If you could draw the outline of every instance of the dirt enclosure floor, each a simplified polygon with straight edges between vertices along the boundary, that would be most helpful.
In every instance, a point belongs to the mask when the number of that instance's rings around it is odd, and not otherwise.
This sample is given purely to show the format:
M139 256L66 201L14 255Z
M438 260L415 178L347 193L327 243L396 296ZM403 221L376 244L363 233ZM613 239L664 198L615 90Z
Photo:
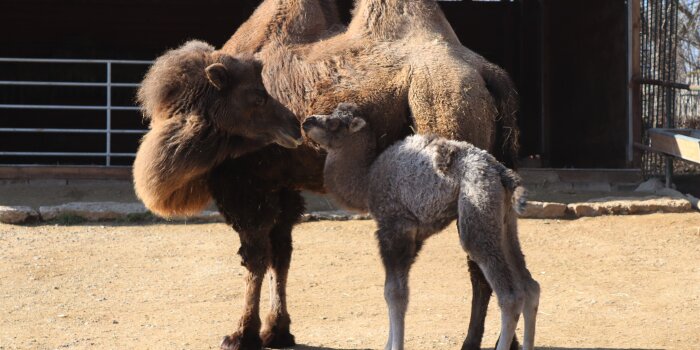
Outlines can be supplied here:
M244 269L239 265L237 235L223 224L184 225L168 224L137 225L101 224L70 226L0 226L0 349L216 349L222 336L232 331L241 310ZM586 218L571 221L521 220L521 239L532 274L543 285L536 346L547 349L700 349L700 214L656 214L652 215ZM373 236L374 224L370 221L330 222L301 223L295 231L295 249L289 285L289 302L293 322L292 329L301 345L295 349L382 349L389 328L382 291L383 273ZM466 333L470 295L465 255L460 247L454 226L428 241L411 274L412 297L407 318L407 349L459 349ZM496 342L499 318L496 305L492 302L483 346L490 347ZM267 293L263 294L263 307L267 306Z

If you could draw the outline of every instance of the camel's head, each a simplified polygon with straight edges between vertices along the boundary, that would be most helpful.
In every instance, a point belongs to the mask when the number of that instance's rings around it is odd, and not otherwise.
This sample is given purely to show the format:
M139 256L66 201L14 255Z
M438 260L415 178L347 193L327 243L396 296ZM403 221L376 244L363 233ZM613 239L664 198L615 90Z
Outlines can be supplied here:
M292 149L302 143L299 123L294 114L268 94L263 84L260 63L251 57L236 57L215 51L213 47L201 41L191 41L178 48L167 52L157 59L146 75L138 92L138 100L146 117L151 119L153 123L172 118L183 118L204 124L209 124L219 131L264 143L275 143Z
M358 109L356 105L347 103L342 103L329 115L313 115L306 118L302 125L303 129L308 137L326 149L332 149L342 147L343 143L355 135L367 125L366 121L362 117L358 116Z

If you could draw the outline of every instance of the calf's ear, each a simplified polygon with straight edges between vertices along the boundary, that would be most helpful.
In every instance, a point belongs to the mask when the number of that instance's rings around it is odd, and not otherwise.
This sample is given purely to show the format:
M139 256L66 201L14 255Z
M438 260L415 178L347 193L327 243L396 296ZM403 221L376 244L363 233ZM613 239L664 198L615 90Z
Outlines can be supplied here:
M224 64L220 63L214 63L205 68L206 75L209 81L213 86L219 90L223 90L231 84L231 78L227 68Z
M365 120L361 118L356 117L354 118L353 118L350 124L349 129L352 133L354 133L360 130L366 125L366 121Z

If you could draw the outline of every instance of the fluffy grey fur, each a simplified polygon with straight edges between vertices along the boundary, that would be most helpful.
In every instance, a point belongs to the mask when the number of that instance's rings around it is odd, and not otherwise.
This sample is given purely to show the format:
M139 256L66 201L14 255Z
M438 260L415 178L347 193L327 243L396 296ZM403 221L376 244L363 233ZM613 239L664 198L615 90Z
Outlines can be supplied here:
M414 135L394 144L377 156L374 132L352 104L342 104L330 115L309 116L302 124L306 134L328 151L324 172L326 186L339 202L352 209L369 210L378 223L377 236L386 273L385 294L390 316L390 333L386 349L395 350L403 349L404 321L408 300L408 276L410 267L425 240L457 219L460 240L463 248L480 267L497 296L501 310L502 326L498 350L509 349L519 315L523 313L525 320L525 333L522 349L533 349L537 308L539 301L539 285L532 277L526 266L517 235L517 215L525 206L525 191L517 174L500 163L488 153L468 143L430 136Z

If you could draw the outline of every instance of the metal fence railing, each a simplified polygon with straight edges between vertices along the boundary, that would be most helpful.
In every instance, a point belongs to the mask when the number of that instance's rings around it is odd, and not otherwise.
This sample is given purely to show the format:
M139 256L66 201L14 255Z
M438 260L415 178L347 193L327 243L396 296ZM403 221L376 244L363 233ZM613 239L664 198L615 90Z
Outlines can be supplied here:
M676 96L676 109L677 119L676 123L678 127L685 128L700 128L700 71L688 73L685 78L687 85L694 88L679 91Z
M673 85L676 79L677 67L677 34L678 0L641 0L641 29L640 33L641 67L641 105L643 132L643 145L649 145L649 139L648 130L654 128L673 128L675 123L675 98L677 90ZM672 168L672 158L648 151L644 151L642 158L642 170L645 177L661 176L670 172Z
M114 111L139 111L138 107L134 105L113 105L113 88L137 88L140 84L136 82L114 82L113 77L113 70L115 66L135 65L148 66L152 61L122 60L71 59L4 58L0 58L0 63L25 64L40 64L63 65L69 64L86 65L96 65L104 67L104 81L46 81L24 80L0 80L0 86L68 88L86 87L99 89L103 87L106 98L104 104L38 104L16 103L0 103L0 112L12 110L57 111L102 111L104 119L104 128L73 128L15 127L0 127L0 136L11 134L57 134L104 134L104 151L96 152L82 152L74 151L66 152L28 151L17 150L9 151L0 149L0 156L21 157L22 161L10 165L21 165L34 164L30 158L35 157L99 157L104 160L103 164L96 165L112 166L112 157L133 157L135 153L114 152L112 146L112 136L116 134L142 134L146 131L142 129L116 128L112 127L112 117Z

